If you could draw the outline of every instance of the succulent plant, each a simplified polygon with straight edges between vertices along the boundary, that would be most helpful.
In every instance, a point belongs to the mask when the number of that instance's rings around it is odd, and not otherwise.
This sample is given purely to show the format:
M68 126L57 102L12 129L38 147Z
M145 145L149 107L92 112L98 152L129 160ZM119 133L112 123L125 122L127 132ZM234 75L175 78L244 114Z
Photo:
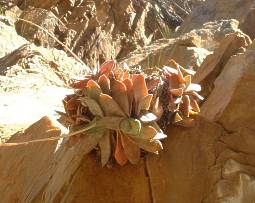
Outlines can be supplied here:
M163 148L160 140L166 138L166 136L157 123L163 128L170 123L186 126L191 126L192 120L192 115L200 111L197 101L203 99L198 93L201 89L200 85L191 83L193 71L185 69L180 66L173 60L170 61L170 66L165 66L163 70L149 76L141 72L119 69L116 66L115 61L111 60L102 64L96 73L90 74L83 79L72 83L71 86L76 89L75 94L66 96L63 102L67 116L71 125L72 136L69 137L67 142L70 146L76 143L79 137L97 133L97 146L92 146L100 151L102 166L106 165L109 161L114 159L121 166L125 165L128 161L133 164L138 163L142 154L146 152L158 153Z
M164 109L165 113L170 113L173 119L170 119L171 122L175 124L180 125L187 127L191 126L193 120L191 116L201 111L197 102L199 100L203 100L203 97L198 94L197 92L201 91L201 85L192 83L192 76L196 73L191 70L185 69L178 64L173 60L170 61L170 66L165 66L163 69L162 79L163 83L163 89L162 93L160 97L165 99L161 102L165 104L165 108Z
M118 164L123 165L128 161L134 164L138 162L141 156L141 149L144 151L155 153L162 149L161 139L165 138L166 136L159 127L156 122L157 116L150 112L151 104L153 95L149 94L147 88L144 75L138 74L130 75L127 71L118 70L107 72L108 76L100 70L102 74L95 80L91 79L86 82L86 87L80 90L73 95L67 96L64 100L65 109L73 124L73 129L85 127L94 123L94 127L81 133L85 135L90 132L96 131L101 134L98 140L98 145L101 153L101 162L103 166L107 163L111 156L113 155Z

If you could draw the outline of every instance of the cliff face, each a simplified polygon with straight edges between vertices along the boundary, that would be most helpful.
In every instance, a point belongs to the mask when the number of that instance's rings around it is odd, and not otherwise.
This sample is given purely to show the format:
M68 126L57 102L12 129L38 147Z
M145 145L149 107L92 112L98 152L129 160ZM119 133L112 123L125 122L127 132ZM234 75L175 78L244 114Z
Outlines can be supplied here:
M166 30L166 22L159 17L154 2L140 1L76 1L43 1L21 0L15 2L18 6L10 6L5 12L5 16L0 17L0 37L2 44L0 63L0 135L5 145L0 145L0 186L2 202L45 202L49 203L66 202L109 202L208 203L251 203L255 201L254 177L255 173L255 93L255 47L253 26L254 1L247 0L221 1L217 0L193 1L194 8L175 33L173 25L168 25L173 31ZM183 66L193 68L196 72L194 80L202 85L202 95L206 98L201 104L201 112L195 119L195 126L191 128L169 126L167 132L168 138L163 142L164 150L158 155L147 155L136 165L129 164L123 167L102 168L96 155L86 144L88 140L82 139L70 149L62 145L57 151L58 141L51 141L29 144L26 141L57 136L64 132L64 128L57 123L55 110L64 111L61 101L64 96L73 92L68 85L71 79L83 76L90 70L80 59L90 66L111 58L117 58L119 68L127 64L132 68L140 66L145 70L152 67L161 68L169 63L169 59L174 59ZM29 22L18 20L18 12L21 18L46 28L54 38ZM73 50L81 59L74 58L67 49ZM64 46L57 43L55 38L62 42ZM180 11L174 11L180 16ZM19 145L9 143L24 143Z

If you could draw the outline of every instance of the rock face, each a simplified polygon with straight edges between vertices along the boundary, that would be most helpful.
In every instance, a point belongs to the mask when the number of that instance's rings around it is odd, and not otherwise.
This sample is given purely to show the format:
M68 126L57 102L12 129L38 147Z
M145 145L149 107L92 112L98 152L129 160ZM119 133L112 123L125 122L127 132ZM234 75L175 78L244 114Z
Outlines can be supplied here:
M253 0L235 0L231 1L225 0L209 0L211 1L206 1L195 8L194 9L192 13L190 14L182 25L180 29L181 32L188 32L193 29L197 29L201 27L205 22L215 21L225 19L234 19L238 20L241 25L245 20L251 11L252 13L255 3Z
M164 144L165 150L158 156L154 155L150 155L137 165L127 165L126 167L102 168L96 159L95 154L91 153L83 157L83 153L87 150L85 146L86 139L81 139L79 143L72 148L61 147L58 151L54 153L57 142L52 141L45 143L37 143L26 145L13 146L8 144L0 148L0 162L3 167L0 173L0 187L3 192L1 199L5 202L13 202L17 201L24 202L104 202L176 202L184 203L187 202L195 203L201 201L208 182L208 169L215 163L214 144L221 135L222 129L218 126L201 118L197 118L195 127L190 130L184 130L180 128L172 128L168 130L169 137ZM30 127L22 134L15 135L7 142L15 142L19 143L27 140L50 137L59 135L61 131L49 119L45 117ZM15 156L15 162L8 162L12 156ZM37 159L37 153L44 155L41 159ZM8 168L14 168L10 171L6 174ZM29 166L26 171L21 169ZM180 148L185 149L185 152L180 150ZM15 184L9 184L14 180ZM18 162L18 166L14 167Z
M121 58L135 49L143 46L160 37L164 29L168 27L159 16L152 4L147 2L141 3L137 3L137 1L123 0L121 4L117 1L111 1L111 3L105 0L99 0L95 1L65 1L60 3L60 1L22 1L20 7L25 10L21 17L34 23L38 24L54 34L55 37L65 44L90 66L95 66L99 62L101 63L110 58ZM18 33L30 40L34 40L42 44L49 43L50 47L59 47L59 44L56 46L52 39L50 43L44 32L40 29L24 21L17 21L17 27ZM29 6L36 7L29 10ZM24 31L23 27L30 28ZM39 37L34 36L35 32Z
M0 57L2 57L23 45L28 42L26 40L17 34L13 26L12 27L13 23L10 19L4 17L0 17L0 40L6 43L1 43L0 46Z
M241 128L248 128L254 124L255 107L252 104L255 100L253 92L254 88L254 82L255 71L254 66L255 58L255 54L254 50L248 49L245 53L241 53L231 57L218 77L213 84L215 85L214 89L204 104L202 108L202 114L211 120L217 120L227 129L231 131L236 131Z
M45 115L50 115L54 114L54 110L58 110L63 111L61 101L66 95L72 93L72 90L68 88L67 84L69 79L83 75L86 71L86 69L74 59L68 57L65 52L54 49L50 50L32 45L25 45L10 54L0 59L0 81L1 85L0 90L0 109L1 113L0 118L0 134L2 138L10 136L17 131L25 128Z
M213 89L214 87L214 82L228 61L230 57L240 52L243 52L246 46L247 47L251 42L251 41L248 36L242 33L234 33L227 35L221 42L220 46L216 49L215 49L214 53L206 57L206 58L198 69L194 78L195 83L200 83L203 87L203 91L202 93L204 97L207 97Z

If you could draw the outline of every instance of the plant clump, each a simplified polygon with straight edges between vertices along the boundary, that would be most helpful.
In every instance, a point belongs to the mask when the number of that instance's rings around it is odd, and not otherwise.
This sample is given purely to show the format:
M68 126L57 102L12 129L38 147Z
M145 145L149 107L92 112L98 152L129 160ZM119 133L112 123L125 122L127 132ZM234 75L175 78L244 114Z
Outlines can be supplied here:
M173 67L165 67L152 76L147 76L144 72L135 73L128 68L124 69L117 68L115 60L109 60L104 63L95 71L88 75L83 79L74 81L71 85L75 89L75 93L67 96L63 101L67 117L69 121L71 132L74 136L69 137L67 143L73 145L84 136L91 134L97 134L97 145L93 146L100 154L102 166L115 162L122 166L129 162L133 164L138 163L142 155L148 152L157 153L163 149L161 140L167 137L163 132L162 124L176 123L187 127L191 120L190 115L200 111L196 100L202 97L196 93L201 89L199 85L191 83L191 75L192 71L181 68L173 61L170 62ZM171 114L172 118L165 116Z

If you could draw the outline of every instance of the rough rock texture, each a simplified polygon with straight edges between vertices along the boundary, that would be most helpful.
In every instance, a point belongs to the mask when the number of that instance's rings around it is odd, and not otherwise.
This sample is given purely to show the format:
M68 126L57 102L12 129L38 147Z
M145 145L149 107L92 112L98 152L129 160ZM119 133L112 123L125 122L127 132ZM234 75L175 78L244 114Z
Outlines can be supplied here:
M23 129L40 118L45 115L50 115L56 110L62 110L61 100L68 94L72 93L72 90L68 88L67 84L70 79L75 77L82 76L86 70L83 66L73 59L68 57L65 52L54 49L49 50L41 47L37 47L33 45L25 45L10 54L0 59L0 81L1 85L0 90L0 135L6 137L10 136L15 132Z
M245 53L241 53L231 57L218 77L214 83L215 87L210 95L203 105L202 108L202 114L211 120L218 120L227 130L231 131L235 131L241 128L249 128L254 125L255 117L255 109L253 104L255 100L254 90L254 86L255 80L254 81L255 73L254 65L255 59L255 51L249 48Z
M159 40L152 44L144 47L145 48L138 49L128 55L120 61L120 65L126 63L131 67L139 65L143 68L159 67L160 68L163 66L168 64L170 59L176 60L180 65L185 66L191 66L195 69L200 66L204 59L210 52L205 49L200 47L200 40L195 36L190 35L186 35L179 38L173 39L165 39Z
M24 19L38 23L44 27L50 24L49 29L56 37L71 49L90 66L95 66L98 61L102 62L110 58L120 58L137 48L143 46L160 37L162 32L167 26L153 7L149 2L143 3L134 3L137 1L123 0L120 5L118 0L109 2L105 0L98 0L96 1L65 1L60 3L60 1L26 1L22 2L21 6L26 12L20 16ZM33 41L35 32L41 35L45 35L45 33L26 22L18 21L17 26L19 34ZM47 37L40 38L40 44L44 44L48 42ZM22 32L22 27L32 27L25 32ZM29 9L29 5L38 8L36 9ZM50 43L51 47L55 43ZM37 30L31 32L29 30Z
M233 1L225 0L208 0L196 7L192 12L186 19L184 23L182 25L180 29L181 32L188 32L193 29L197 29L201 27L201 25L202 25L207 22L220 20L225 19L235 19L237 20L242 24L251 11L252 12L255 5L255 2L252 0L231 0Z
M17 34L13 26L13 22L10 19L3 16L0 16L0 41L3 43L0 43L0 57L2 57L16 49L22 45L24 45L27 41L23 38Z
M72 148L61 147L58 151L54 153L56 142L54 141L17 146L0 146L0 162L3 167L0 173L0 188L3 193L1 197L2 201L7 202L72 202L161 202L195 203L201 202L207 187L209 178L208 169L213 166L215 159L215 144L221 135L222 129L218 126L201 118L197 118L195 127L189 130L176 127L168 130L169 137L164 143L165 150L159 156L151 155L137 165L127 165L126 167L102 168L93 153L83 157L82 155L88 151L85 144L87 138L81 139L79 143ZM60 129L55 127L48 118L45 117L30 127L22 134L16 134L7 142L20 142L28 140L56 136L60 133ZM43 154L43 158L37 159L39 154ZM13 160L12 156L15 156L15 161L10 162L6 160ZM12 167L12 171L7 169ZM26 167L26 171L21 169ZM185 149L185 152L179 149Z
M225 36L232 33L237 33L234 35L242 36L247 43L250 42L249 37L242 32L238 27L239 25L238 21L234 20L220 20L218 21L205 23L200 29L193 30L188 33L183 34L175 38L167 39L162 39L142 48L136 50L127 55L126 57L121 60L121 64L126 63L131 66L135 66L139 65L146 68L154 67L156 66L160 68L164 65L167 65L170 59L174 59L175 60L184 67L191 66L196 70L202 63L207 55L213 51L218 52L216 50L220 46L222 40L224 40ZM230 57L233 53L232 52L228 54ZM240 46L235 44L235 41L233 46ZM204 65L200 69L204 70Z
M220 45L211 55L207 56L201 65L198 69L194 78L194 82L199 83L201 84L203 88L203 92L202 93L204 97L207 97L213 89L214 87L214 82L228 61L230 57L240 52L244 52L246 46L247 47L251 42L251 41L248 36L242 33L231 33L233 34L226 35L226 37L222 40Z

